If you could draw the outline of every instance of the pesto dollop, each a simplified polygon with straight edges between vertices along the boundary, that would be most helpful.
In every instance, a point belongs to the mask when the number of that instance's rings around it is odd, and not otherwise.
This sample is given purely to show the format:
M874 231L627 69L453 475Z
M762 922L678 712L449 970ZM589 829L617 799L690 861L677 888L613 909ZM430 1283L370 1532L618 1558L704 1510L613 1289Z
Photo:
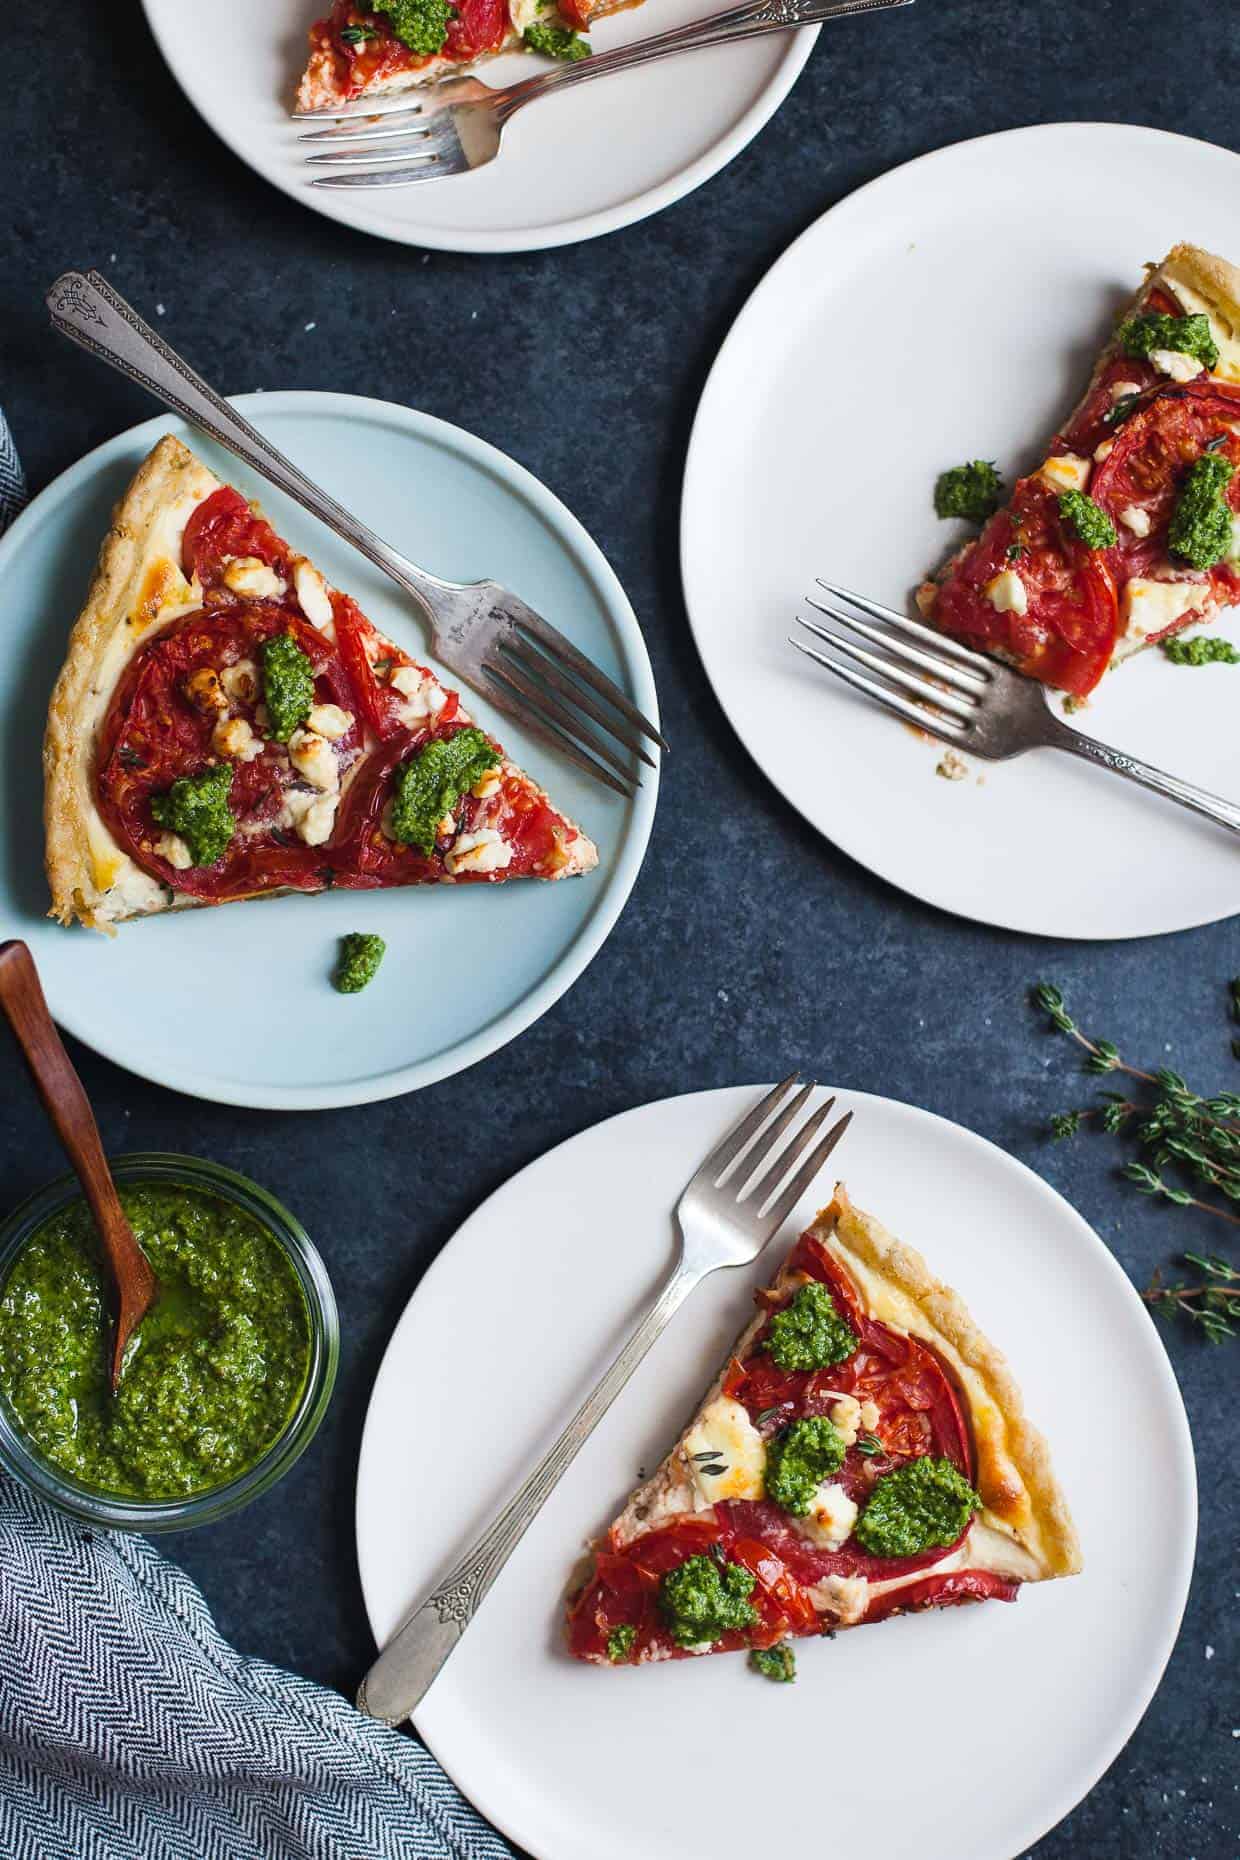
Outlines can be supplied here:
M1174 505L1168 532L1168 547L1171 553L1199 570L1206 570L1222 560L1231 549L1233 533L1233 514L1226 495L1234 473L1234 465L1217 454L1206 453L1193 464L1186 476Z
M1058 504L1060 518L1079 540L1092 550L1100 550L1114 546L1117 541L1117 531L1106 513L1089 495L1077 490L1070 490L1061 494Z
M370 11L388 16L392 35L420 56L430 56L442 49L446 39L448 27L457 10L450 0L370 0Z
M941 518L955 517L982 524L1003 502L1004 481L995 464L989 461L975 460L944 471L936 481L934 500L936 514Z
M763 1345L779 1368L790 1371L820 1369L841 1361L854 1353L858 1346L858 1339L838 1310L827 1288L818 1280L810 1280L800 1288L790 1303L772 1316Z
M587 40L577 32L566 27L535 22L524 29L523 40L528 49L564 62L576 62L591 56L592 48Z
M469 726L448 737L436 738L400 765L395 773L391 831L398 842L410 845L429 856L433 851L439 823L459 799L498 763L497 753L483 732Z
M376 974L386 950L385 939L374 933L350 933L341 938L337 964L332 983L340 993L356 993L365 988Z
M260 649L263 674L263 700L269 716L269 734L274 741L287 742L294 732L307 718L314 703L314 673L310 658L297 644L291 634L281 634L265 640Z
M632 1624L622 1624L611 1630L607 1638L607 1653L609 1661L613 1663L622 1663L626 1661L636 1639L637 1630Z
M74 1203L39 1228L21 1250L0 1288L0 1394L30 1447L58 1469L101 1493L149 1500L180 1498L224 1484L252 1466L277 1439L302 1395L311 1359L310 1321L301 1284L283 1249L254 1217L232 1203L203 1191L150 1185L119 1189L125 1212L161 1283L160 1295L129 1344L116 1396L109 1393L110 1285L86 1204Z
M152 816L156 823L179 835L185 842L192 864L198 868L213 865L221 858L231 842L235 827L235 819L228 802L234 774L232 762L225 762L209 766L196 775L177 778L165 793L153 795L150 802Z
M664 1575L660 1587L660 1604L673 1639L681 1646L702 1646L713 1644L729 1631L743 1629L756 1623L759 1616L748 1600L757 1578L741 1565L702 1554L693 1555Z
M794 1515L803 1516L808 1514L819 1484L843 1465L847 1449L843 1436L826 1416L800 1418L773 1438L768 1448L764 1477L765 1497Z
M1189 638L1175 636L1159 641L1160 649L1166 657L1177 665L1198 666L1214 663L1240 664L1240 650L1228 640L1218 636L1200 635Z
M909 1461L879 1479L853 1530L864 1549L877 1556L910 1557L932 1547L946 1547L956 1543L981 1501L971 1485L948 1459L928 1456Z
M752 1650L747 1659L750 1668L770 1681L778 1683L793 1683L796 1676L795 1653L789 1642L781 1642L770 1648Z
M1117 344L1124 353L1137 359L1149 359L1153 352L1160 350L1186 354L1201 362L1206 369L1213 369L1219 361L1219 351L1212 334L1208 317L1204 313L1185 316L1146 312L1120 322L1116 334Z

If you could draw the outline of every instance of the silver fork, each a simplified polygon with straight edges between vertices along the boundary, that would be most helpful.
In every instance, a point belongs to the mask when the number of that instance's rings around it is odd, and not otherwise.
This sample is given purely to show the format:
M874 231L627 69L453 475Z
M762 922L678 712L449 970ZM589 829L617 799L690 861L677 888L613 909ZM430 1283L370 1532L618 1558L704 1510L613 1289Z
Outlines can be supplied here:
M1135 782L1235 832L1240 832L1240 806L1066 726L1050 712L1044 687L1017 672L896 611L820 578L816 584L847 608L806 597L808 605L837 624L835 630L797 615L797 623L840 656L834 658L793 636L788 642L815 662L898 717L958 749L986 759L1005 760L1042 746L1061 749ZM876 652L848 637L841 627L871 643ZM875 627L851 608L882 624Z
M683 1193L674 1214L679 1240L677 1264L643 1318L555 1443L504 1508L421 1602L368 1672L356 1697L359 1710L393 1725L410 1716L463 1635L491 1585L565 1471L687 1296L713 1271L751 1263L789 1217L844 1134L853 1114L848 1112L818 1137L836 1101L829 1097L790 1135L791 1127L817 1086L811 1080L788 1098L799 1078L796 1072L763 1097L708 1156Z
M628 45L570 63L497 90L472 77L445 79L418 92L351 104L338 109L293 112L298 120L333 118L333 126L303 135L301 141L330 141L334 147L308 155L307 162L316 167L349 167L354 171L316 175L310 184L320 187L349 188L399 187L464 174L492 162L499 154L504 129L518 111L533 101L622 70L632 69L675 53L752 38L759 35L912 4L914 0L746 0L742 5Z
M641 737L666 750L666 740L608 676L523 600L493 580L464 584L445 581L405 558L316 485L204 381L98 274L70 271L56 280L46 297L53 324L68 337L133 380L299 502L395 581L426 612L434 655L471 688L604 785L630 800L641 779L615 745L654 768Z

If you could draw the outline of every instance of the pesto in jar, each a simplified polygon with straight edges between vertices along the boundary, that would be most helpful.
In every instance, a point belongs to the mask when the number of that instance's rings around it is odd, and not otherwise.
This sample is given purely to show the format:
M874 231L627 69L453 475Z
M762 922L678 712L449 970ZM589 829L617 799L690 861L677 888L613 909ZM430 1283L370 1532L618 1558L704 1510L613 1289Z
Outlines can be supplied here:
M73 1202L40 1226L20 1251L0 1288L0 1391L19 1434L50 1465L101 1493L145 1500L179 1499L220 1486L249 1469L281 1435L305 1388L311 1360L310 1318L300 1280L285 1251L256 1217L219 1196L196 1189L148 1184L118 1190L132 1228L160 1281L160 1294L128 1346L118 1392L110 1393L108 1367L112 1333L110 1280L85 1202Z

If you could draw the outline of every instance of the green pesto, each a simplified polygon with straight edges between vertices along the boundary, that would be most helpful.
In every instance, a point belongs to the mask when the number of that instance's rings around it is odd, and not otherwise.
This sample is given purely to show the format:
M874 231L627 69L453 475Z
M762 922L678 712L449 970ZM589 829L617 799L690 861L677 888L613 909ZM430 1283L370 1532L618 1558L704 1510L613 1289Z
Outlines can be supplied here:
M451 736L435 739L396 769L392 818L393 837L429 856L434 850L438 825L459 799L499 762L496 751L483 732L470 726Z
M1190 638L1175 636L1158 642L1165 656L1176 665L1199 666L1213 663L1240 664L1240 650L1228 640L1217 636L1200 635Z
M636 1639L637 1628L630 1624L623 1624L611 1630L607 1639L607 1658L614 1663L622 1663L626 1661Z
M263 673L263 698L268 713L270 738L279 742L287 742L295 729L305 722L313 706L315 697L314 672L310 658L296 643L291 634L281 634L264 641L260 649Z
M752 1626L759 1616L748 1600L757 1578L741 1565L697 1553L663 1575L660 1587L660 1605L673 1639L681 1646L711 1645L728 1632Z
M796 1676L795 1653L789 1642L781 1642L767 1649L753 1649L748 1656L749 1667L770 1681L778 1683L794 1683Z
M1116 340L1121 350L1131 357L1148 360L1154 351L1161 350L1187 354L1201 362L1206 369L1213 369L1219 361L1219 351L1211 332L1209 320L1205 314L1178 317L1173 315L1147 312L1127 319L1118 326Z
M1117 541L1117 532L1106 512L1088 495L1078 490L1067 490L1058 499L1059 514L1063 523L1090 549L1099 550L1114 546Z
M387 16L394 36L418 55L429 56L441 50L446 40L449 24L457 9L447 0L370 0L370 11Z
M221 858L231 842L236 822L228 803L233 779L233 766L229 761L209 766L196 775L177 778L166 792L151 796L151 814L156 823L179 835L187 846L192 864L198 868L213 865Z
M764 1478L766 1498L793 1514L801 1517L808 1513L816 1491L823 1480L842 1466L847 1449L843 1436L827 1417L815 1416L796 1420L773 1439L768 1447Z
M536 22L525 28L523 35L524 44L531 50L564 62L576 62L591 56L592 48L587 40L577 32L567 28Z
M763 1345L779 1368L790 1371L820 1369L844 1360L855 1352L858 1340L851 1328L839 1313L829 1291L818 1280L811 1280L801 1287L789 1304L772 1316Z
M1206 570L1222 560L1231 549L1233 534L1233 515L1226 493L1234 472L1233 464L1219 455L1208 453L1198 459L1189 470L1175 502L1168 532L1168 547L1172 554L1199 570Z
M310 1322L302 1286L284 1251L251 1214L208 1192L152 1185L121 1188L120 1200L161 1284L159 1297L128 1347L119 1388L113 1398L108 1379L111 1291L91 1218L84 1202L76 1202L40 1226L19 1254L0 1289L0 1392L26 1442L52 1465L99 1492L149 1500L186 1497L230 1481L256 1462L279 1436L302 1395L310 1364Z
M973 1488L948 1459L928 1456L909 1461L879 1479L855 1526L854 1535L866 1550L877 1556L912 1556L932 1547L945 1547L955 1543L981 1502Z
M1003 503L1004 480L993 462L975 460L942 472L936 482L934 496L935 512L941 518L961 518L981 524Z
M338 992L349 994L361 992L376 975L386 949L385 939L374 933L349 933L341 938L337 964L332 983Z

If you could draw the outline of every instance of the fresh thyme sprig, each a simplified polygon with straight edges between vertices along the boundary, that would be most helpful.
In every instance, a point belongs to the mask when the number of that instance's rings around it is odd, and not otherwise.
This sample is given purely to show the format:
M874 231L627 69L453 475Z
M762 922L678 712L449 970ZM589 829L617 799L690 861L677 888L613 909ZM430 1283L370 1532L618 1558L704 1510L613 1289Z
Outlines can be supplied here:
M1033 989L1033 1001L1057 1031L1072 1039L1083 1050L1085 1070L1095 1075L1120 1074L1133 1082L1127 1092L1108 1091L1096 1103L1054 1115L1049 1125L1056 1140L1070 1139L1091 1121L1106 1133L1134 1140L1140 1154L1123 1164L1122 1175L1143 1195L1206 1214L1233 1225L1240 1225L1240 1212L1192 1191L1203 1186L1224 1202L1240 1203L1240 1094L1224 1090L1209 1098L1196 1093L1182 1076L1166 1067L1150 1072L1128 1062L1113 1042L1086 1035L1070 1013L1058 987L1042 982ZM1200 1283L1165 1285L1157 1272L1143 1296L1159 1312L1192 1320L1212 1342L1240 1335L1240 1274L1217 1256L1184 1255L1207 1276ZM1240 977L1229 984L1229 1017L1240 1025ZM1240 1039L1232 1039L1233 1050L1240 1056Z
M1157 1314L1173 1319L1181 1318L1197 1325L1209 1342L1218 1343L1237 1337L1240 1331L1240 1273L1217 1255L1186 1253L1183 1260L1207 1276L1200 1282L1163 1284L1161 1272L1156 1271L1143 1294L1144 1299Z

